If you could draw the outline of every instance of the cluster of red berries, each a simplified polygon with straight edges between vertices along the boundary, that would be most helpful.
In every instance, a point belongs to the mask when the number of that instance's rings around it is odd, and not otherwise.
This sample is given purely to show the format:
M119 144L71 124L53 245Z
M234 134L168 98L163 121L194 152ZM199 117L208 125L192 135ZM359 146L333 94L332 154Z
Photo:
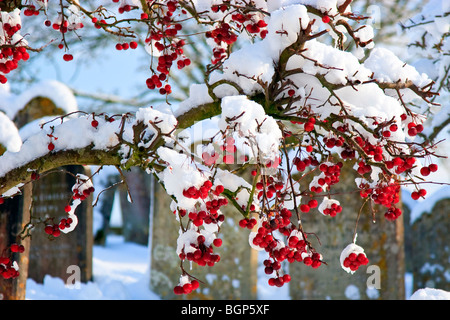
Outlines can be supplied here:
M7 79L5 75L14 70L17 69L19 61L21 60L25 61L29 59L29 55L25 46L19 41L13 42L12 38L21 28L20 24L13 25L5 20L2 24L3 30L4 39L2 39L0 55L0 83L3 84L7 82Z
M171 94L171 88L169 84L167 84L163 87L162 81L165 81L175 61L179 70L190 65L191 63L190 59L187 58L182 55L183 51L180 47L184 45L184 40L181 40L176 43L177 49L170 53L169 50L163 54L158 57L158 65L156 69L160 74L154 74L146 80L146 84L148 88L152 90L159 87L160 94ZM163 47L161 51L166 50L164 46L158 42L154 45L158 48L158 44Z
M363 161L359 161L358 166L357 172L361 175L363 175L372 171L372 167L368 164Z
M123 1L119 7L118 9L118 13L121 14L126 13L124 12L129 12L134 9L136 9L139 7L128 4L126 1ZM118 0L111 0L116 3L120 1Z
M224 22L220 22L220 24L214 29L205 33L205 37L213 39L216 44L220 46L222 42L228 45L230 45L237 41L237 36L234 32L232 28L229 24Z
M84 24L80 22L76 23L69 24L69 21L65 19L63 19L62 20L61 15L56 21L51 24L52 28L56 31L58 31L64 34L65 33L67 33L69 31L73 31L84 28Z
M275 276L268 280L269 285L281 287L284 284L290 281L290 276L286 274L280 277L279 271L281 268L281 262L286 260L290 263L297 262L302 262L306 265L317 269L322 263L322 257L319 253L310 251L307 244L302 235L298 230L294 229L290 222L291 212L284 208L279 214L282 218L275 223L276 219L263 222L255 234L252 240L252 244L263 249L267 252L272 260L268 259L264 260L264 272L268 275L275 273ZM287 246L275 238L273 232L277 230L287 237Z
M99 21L97 17L93 17L91 20L92 24L93 22L96 29L101 29L102 27L102 25L106 25L107 24L106 20L102 19L100 20Z
M281 269L281 264L280 262L276 260L273 263L270 259L266 259L263 263L265 267L264 271L266 275L270 275L274 273L274 272L277 273L276 276L272 278L269 278L268 283L270 286L274 286L281 287L286 283L290 282L291 278L289 274L285 274L281 276L276 272Z
M264 195L269 199L273 198L275 195L279 197L281 196L281 191L284 187L284 183L280 181L276 181L272 176L268 176L264 181L260 181L256 183L256 189L259 190L258 195L257 194L258 199L263 199Z
M127 42L121 43L117 43L115 46L116 50L120 51L123 50L128 50L129 48L134 49L136 49L138 47L138 43L136 41L132 41L128 43Z
M309 187L311 192L320 193L324 191L329 189L332 185L337 184L340 180L340 176L341 168L343 167L343 163L339 162L335 164L331 162L325 162L321 164L315 161L313 165L318 165L321 173L312 180Z
M369 261L365 254L363 253L359 253L351 252L344 260L343 265L345 268L349 268L353 272L357 270L361 265L367 265Z
M77 200L83 201L96 191L90 179L87 177L83 175L78 174L76 182L72 188L72 196L73 200ZM71 209L69 205L65 207L65 212L70 212Z
M319 210L322 214L327 216L334 217L339 213L342 212L342 207L338 201L326 198L324 198L324 199L320 206L319 205Z
M45 226L44 231L47 235L52 236L56 238L60 236L61 232L61 230L63 230L70 227L73 221L70 217L68 218L63 218L59 223L55 224L49 224ZM65 208L65 212L68 213L71 211L71 207L72 206L68 205Z
M396 220L402 213L401 209L398 208L394 206L391 206L385 213L384 215L387 220L392 221Z
M420 189L416 191L413 191L411 194L411 198L414 200L418 200L421 196L423 199L427 193L425 189Z
M306 132L310 132L314 130L314 127L317 119L311 116L306 119L306 121L297 121L291 120L291 123L296 124L302 124L304 125L304 129ZM288 95L291 96L295 95L295 91L291 89L291 90L288 91Z
M358 144L364 151L366 155L372 156L375 161L379 162L383 160L383 149L381 146L372 144L369 141L365 140L359 136L355 137L355 140Z
M27 16L35 16L39 15L39 9L38 9L33 5L29 5L23 12L24 15Z
M319 163L316 158L315 160L313 157L310 156L302 160L298 157L296 157L293 159L293 163L296 167L296 168L299 172L303 172L307 167L312 166L317 166L320 164ZM311 147L312 150L312 146L307 146L306 149L308 152L309 148L307 147Z
M83 201L91 195L95 190L95 189L92 185L91 187L82 189L77 189L73 190L73 194L72 197L74 200L79 199L82 201Z
M184 248L179 255L180 260L185 260L191 261L196 263L200 266L213 266L220 261L220 255L214 253L214 249L213 246L220 247L222 244L222 240L218 238L214 239L214 241L209 245L205 245L205 237L202 235L198 235L196 243L191 243L190 251L186 253Z
M52 225L46 225L44 229L44 231L45 233L54 237L59 237L61 233L61 228L60 230L59 224L54 224Z
M191 281L187 278L187 276L184 277L182 276L178 285L174 287L174 294L179 295L185 294L189 294L193 291L197 289L199 286L199 282L195 279Z
M385 164L388 169L394 169L396 174L400 174L404 172L406 172L412 169L417 159L413 157L409 157L403 158L399 156L400 157L396 157L392 160L385 161Z
M12 279L17 278L20 274L16 265L12 260L11 257L5 256L5 250L2 255L1 257L0 255L0 276L4 279ZM11 244L9 248L11 253L23 253L25 250L24 246L20 244L14 243L12 244Z
M251 230L257 224L257 220L254 218L246 218L239 220L239 222L238 223L241 228L246 228Z
M235 144L235 140L233 137L229 136L230 137L226 137L224 142L221 146L220 148L223 152L223 156L222 159L223 163L228 164L234 164L235 162L235 154L237 150L237 148Z
M393 221L397 219L402 213L401 209L394 207L400 200L400 193L401 189L399 184L395 182L387 183L381 183L376 186L372 188L367 184L363 183L359 185L360 191L360 195L362 198L371 197L375 204L383 205L384 207L389 208L385 214L386 219Z
M211 181L210 180L206 180L198 189L194 186L192 186L187 189L183 190L183 194L186 198L197 199L206 199L208 196L211 189L213 185Z
M371 196L372 200L377 204L379 204L389 208L394 204L397 204L400 200L400 194L401 188L398 183L393 182L388 184L380 184L375 188Z
M305 213L309 212L312 208L316 208L318 205L318 201L316 199L312 199L308 201L308 203L301 204L300 207L300 211Z
M197 212L189 212L188 217L197 228L205 223L208 224L221 222L224 220L224 216L219 213L220 207L228 205L228 200L223 197L218 196L224 191L224 187L221 185L216 186L216 187L212 192L212 185L211 181L207 180L200 188L191 187L183 191L183 195L188 198L195 199L205 199L212 195L212 199L204 202L206 210L201 210ZM186 210L182 210L182 217L186 214Z
M225 59L227 56L226 49L221 47L217 47L213 49L213 59L211 59L211 61L213 65L217 64L221 61Z
M427 166L423 166L420 170L421 175L424 176L428 176L430 173L435 172L438 170L438 165L436 164L431 164Z
M344 145L345 141L345 140L342 136L336 137L330 136L332 137L324 137L323 141L324 141L326 147L330 149L331 149L334 147L341 147Z
M424 129L423 125L421 124L417 124L413 122L409 122L407 126L408 130L407 131L409 136L415 136L419 133L421 133Z
M339 162L336 164L330 162L326 162L319 165L319 169L322 173L323 174L319 175L318 184L322 186L326 184L326 185L330 186L335 184L339 182L340 172L341 174L341 168L343 167L343 163Z
M159 76L155 74L151 76L153 77L147 79L146 82L147 87L152 90L156 88L159 88L161 94L171 93L171 86L167 83L163 88L163 84L162 81L166 80L167 76L163 73L162 72Z
M388 138L391 136L392 132L396 132L398 129L398 125L394 123L395 124L391 124L388 129L383 131L382 134L383 137Z
M12 25L8 22L3 22L3 30L6 34L10 38L15 34L21 29L21 25L20 24Z

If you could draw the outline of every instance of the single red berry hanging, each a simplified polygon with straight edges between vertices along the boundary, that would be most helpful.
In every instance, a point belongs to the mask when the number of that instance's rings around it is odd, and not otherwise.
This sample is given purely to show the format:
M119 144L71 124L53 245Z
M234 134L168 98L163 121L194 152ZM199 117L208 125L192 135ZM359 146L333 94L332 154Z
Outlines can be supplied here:
M55 147L53 143L51 141L48 145L48 149L49 151L53 151Z
M91 123L92 127L97 128L99 123L98 122L97 120L93 120Z
M63 60L65 61L69 61L73 60L73 56L70 54L64 54L63 56Z
M322 22L325 23L329 23L330 21L330 17L328 15L324 15L322 18Z
M136 49L138 47L138 43L135 41L133 41L129 43L131 49Z

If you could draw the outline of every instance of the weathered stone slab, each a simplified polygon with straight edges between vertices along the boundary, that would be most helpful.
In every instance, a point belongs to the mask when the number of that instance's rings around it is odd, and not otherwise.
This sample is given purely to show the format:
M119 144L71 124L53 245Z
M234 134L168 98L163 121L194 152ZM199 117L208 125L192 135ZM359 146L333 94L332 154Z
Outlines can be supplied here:
M404 299L404 246L403 215L395 221L387 221L384 217L385 207L372 206L376 213L374 221L370 207L367 203L361 214L357 228L357 244L363 248L369 260L369 265L360 267L354 274L349 274L341 268L339 258L342 250L352 242L357 216L363 202L356 190L355 177L351 162L342 167L340 182L332 187L333 199L340 201L343 210L334 217L324 216L316 210L301 214L305 232L310 233L309 238L316 250L323 255L326 265L322 264L317 270L306 266L301 263L294 263L289 266L292 279L290 283L290 295L292 299L395 299ZM375 280L379 280L379 289L368 289L368 280L370 285L376 284ZM378 279L373 278L379 275Z

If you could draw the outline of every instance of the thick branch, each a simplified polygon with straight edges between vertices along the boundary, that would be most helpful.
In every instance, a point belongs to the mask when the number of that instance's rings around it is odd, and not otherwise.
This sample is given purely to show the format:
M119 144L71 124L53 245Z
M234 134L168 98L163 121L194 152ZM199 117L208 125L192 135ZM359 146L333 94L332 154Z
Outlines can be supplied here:
M62 166L69 165L120 165L121 159L116 149L108 150L93 150L90 146L85 148L76 150L67 150L55 152L51 152L24 165L10 171L7 174L0 178L0 195L4 193L17 185L31 181L31 175L33 171L42 173Z

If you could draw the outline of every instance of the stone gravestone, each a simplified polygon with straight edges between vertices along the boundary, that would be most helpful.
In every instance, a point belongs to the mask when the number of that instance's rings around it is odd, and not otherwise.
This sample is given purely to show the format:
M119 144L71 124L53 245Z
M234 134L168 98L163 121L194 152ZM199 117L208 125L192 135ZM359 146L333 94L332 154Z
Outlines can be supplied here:
M92 204L92 195L76 208L75 213L78 218L78 224L73 232L66 234L62 233L58 238L49 237L44 231L44 225L40 225L38 229L32 231L32 235L28 276L41 284L46 274L66 280L72 274L73 270L67 268L71 266L76 266L80 268L80 282L86 282L92 280L92 253L93 247ZM72 195L71 187L77 182L73 174L81 173L89 176L89 171L81 166L66 166L61 168L60 172L50 174L33 183L33 205L31 214L35 217L45 219L49 217L55 217L55 223L66 216L64 209Z
M126 186L122 185L120 188L120 200L122 215L122 219L123 223L122 230L125 241L137 243L143 245L148 245L149 229L149 218L151 197L150 186L150 180L152 177L140 168L133 167L128 171L123 173L126 180ZM131 195L131 199L129 199L128 191Z
M357 245L363 247L369 260L368 265L362 266L353 274L349 274L341 268L339 259L341 251L352 242L357 216L363 202L356 190L355 180L356 176L352 168L353 163L346 163L342 169L340 177L340 182L332 187L332 193L340 193L332 198L340 201L343 211L334 217L324 216L315 209L307 213L302 213L302 221L305 232L310 233L309 239L318 252L322 254L326 263L315 269L302 263L295 263L288 265L292 280L289 284L291 298L296 300L307 299L339 299L355 299L359 300L374 299L392 300L405 298L404 283L404 247L403 214L395 221L387 221L384 217L385 207L373 206L376 211L375 224L372 220L372 215L368 204L365 205L357 226ZM379 279L379 289L375 288ZM368 281L372 289L368 288Z
M72 233L67 235L63 234L52 242L44 232L44 227L41 223L32 233L32 241L26 246L27 260L19 266L22 272L38 282L41 282L46 274L68 279L67 269L71 264L80 267L80 281L89 281L92 276L92 207L88 203L93 201L88 199L75 210L79 220L77 228ZM15 197L10 201L21 201L13 205L15 215L10 214L2 224L7 229L6 234L16 232L15 225L28 222L30 214L35 218L43 218L51 216L58 218L65 217L64 207L71 198L71 189L75 182L73 175L77 173L90 174L83 166L69 166L61 168L58 173L46 174L38 180L30 184L31 189L20 197ZM50 99L43 97L34 97L25 107L19 111L13 120L19 129L31 121L39 119L45 116L64 114L64 111L57 107ZM19 285L25 287L26 279L16 281L24 281ZM25 299L24 292L17 299ZM31 213L29 205L23 206L28 203L32 203ZM71 171L72 175L66 173Z
M407 271L411 273L413 277L413 292L426 287L440 289L450 292L450 238L449 234L450 226L450 217L449 212L450 198L443 198L435 203L433 207L426 210L416 217L414 212L414 219L410 225L409 211L405 217L405 231Z
M80 279L83 283L92 279L92 249L93 243L92 218L92 198L88 198L79 205L75 212L79 220L78 224L75 230L68 234L61 233L60 237L50 240L43 230L45 226L33 232L30 252L28 277L38 282L42 282L45 275L50 275L64 279L68 278L67 268L72 265L78 266L81 270ZM33 183L33 199L32 216L39 218L56 217L55 223L66 216L64 208L70 200L72 193L71 189L75 182L74 176L78 173L90 176L90 171L82 166L66 166L54 173L45 175ZM37 97L32 100L19 112L14 120L19 128L31 121L46 116L61 115L65 112L58 108L49 98Z
M226 217L218 236L223 240L222 246L214 250L221 256L221 260L212 267L203 267L193 266L191 271L189 264L185 262L184 269L202 282L199 289L186 296L178 296L173 293L173 288L178 284L180 276L180 261L175 251L178 235L179 225L170 209L171 199L158 183L154 183L154 195L152 227L151 256L151 267L150 288L163 299L257 299L257 281L258 253L249 246L248 242L249 230L244 230L238 226L238 221L243 217L229 205L225 209L221 208Z

